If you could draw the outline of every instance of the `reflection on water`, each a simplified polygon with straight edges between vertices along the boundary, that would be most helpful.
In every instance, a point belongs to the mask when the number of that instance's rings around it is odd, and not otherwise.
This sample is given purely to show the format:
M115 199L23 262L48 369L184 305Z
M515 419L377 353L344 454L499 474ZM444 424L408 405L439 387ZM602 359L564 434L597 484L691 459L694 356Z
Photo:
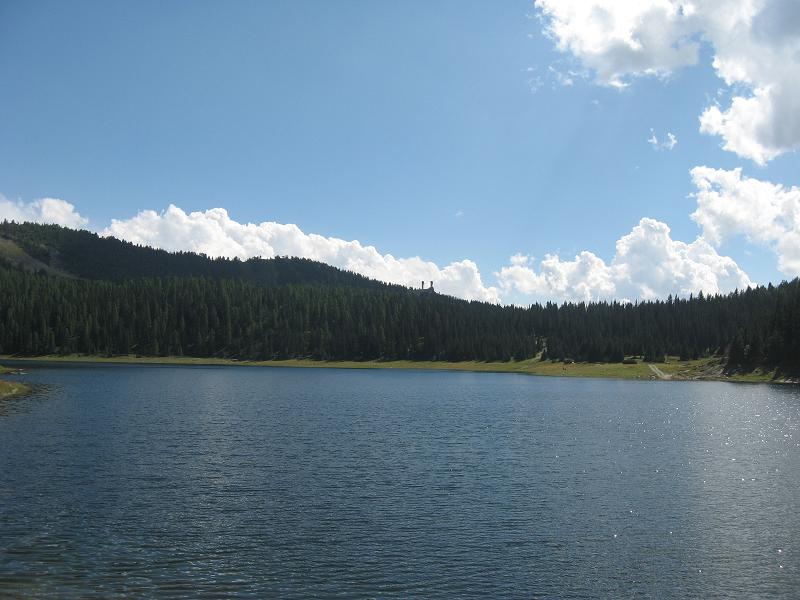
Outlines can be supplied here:
M104 366L31 370L28 380L49 386L47 393L17 401L0 414L0 596L327 597L503 597L576 598L797 597L800 515L799 393L791 387L710 383L573 380L490 374L376 371Z

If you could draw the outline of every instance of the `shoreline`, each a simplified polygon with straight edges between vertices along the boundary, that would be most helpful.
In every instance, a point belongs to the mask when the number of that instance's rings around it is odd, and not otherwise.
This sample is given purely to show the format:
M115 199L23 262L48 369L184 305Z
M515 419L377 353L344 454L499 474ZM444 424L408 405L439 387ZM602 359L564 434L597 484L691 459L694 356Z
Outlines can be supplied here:
M633 364L611 363L580 363L542 362L537 359L505 362L488 362L466 361L461 362L396 360L392 361L325 361L309 359L295 359L260 361L241 360L220 358L121 356L73 355L50 355L30 357L8 356L0 356L0 363L13 364L19 362L42 363L79 363L184 366L221 366L368 369L411 369L443 371L510 373L550 377L576 377L652 381L659 380L682 381L717 381L763 383L799 383L794 378L779 378L776 371L735 374L725 374L720 360L712 358L683 361L673 359L655 366L645 362L637 362ZM28 388L21 384L7 384Z
M4 380L0 380L0 401L7 400L25 395L33 391L30 387L22 383L10 382Z
M25 384L17 382L11 382L4 380L0 380L0 401L2 401L22 396L31 392L32 388ZM15 374L15 370L7 368L0 364L0 375L7 374Z

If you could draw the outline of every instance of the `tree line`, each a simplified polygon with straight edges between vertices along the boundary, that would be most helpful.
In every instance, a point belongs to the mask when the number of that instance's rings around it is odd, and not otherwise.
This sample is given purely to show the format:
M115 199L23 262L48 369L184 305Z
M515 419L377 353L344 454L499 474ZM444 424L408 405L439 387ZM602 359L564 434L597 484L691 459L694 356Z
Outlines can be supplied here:
M703 295L635 303L602 302L538 306L531 307L532 311L546 315L544 322L537 322L537 330L547 337L546 357L561 359L570 358L581 361L618 361L624 356L637 355L650 362L663 361L666 355L692 359L714 355L724 357L731 367L779 366L800 367L800 279L777 285L761 286L724 295Z
M509 361L541 356L542 360L617 362L632 354L654 362L669 354L691 359L713 355L726 356L731 366L800 366L800 280L721 295L688 297L637 303L603 302L532 305L528 307L499 306L390 286L302 285L265 286L245 280L208 277L146 277L114 282L50 276L4 265L0 269L0 353L30 355L69 353L165 355L251 359L313 358L323 360L357 360L384 359Z
M208 356L263 360L303 357L345 360L387 359L500 361L532 357L540 347L526 310L459 301L448 297L389 287L382 289L296 285L264 287L240 280L195 277L134 279L124 282L91 281L54 277L2 267L0 271L0 353L31 355L62 353Z
M32 355L63 353L213 356L262 359L304 357L321 359L518 360L539 356L544 360L617 362L633 355L654 362L668 355L690 358L723 355L731 366L800 366L800 284L797 280L720 295L702 295L646 302L545 303L524 307L504 307L458 299L384 283L308 259L282 257L245 260L218 258L187 252L169 252L55 225L2 222L0 228L0 352Z

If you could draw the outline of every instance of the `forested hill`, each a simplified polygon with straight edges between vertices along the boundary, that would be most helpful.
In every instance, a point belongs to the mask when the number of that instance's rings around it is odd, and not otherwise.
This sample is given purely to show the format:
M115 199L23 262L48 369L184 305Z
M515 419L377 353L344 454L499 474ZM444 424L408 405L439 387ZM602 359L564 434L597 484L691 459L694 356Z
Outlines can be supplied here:
M27 266L30 271L42 266L51 274L61 273L85 279L119 281L126 279L148 277L209 277L217 279L242 279L256 284L270 286L293 284L310 284L375 288L384 288L386 284L312 260L286 257L245 260L219 258L213 259L201 254L185 252L170 252L137 245L111 237L101 237L94 233L52 225L0 222L0 258L16 266ZM10 248L8 242L17 246Z
M40 355L58 353L172 355L250 359L306 358L354 360L387 359L501 361L527 359L616 362L633 355L655 362L670 354L687 358L724 355L731 369L763 366L800 367L800 279L723 295L676 298L640 303L599 302L534 305L527 307L499 306L384 284L311 261L282 259L241 262L211 259L188 253L172 254L53 226L1 224L0 229L0 287L0 354Z

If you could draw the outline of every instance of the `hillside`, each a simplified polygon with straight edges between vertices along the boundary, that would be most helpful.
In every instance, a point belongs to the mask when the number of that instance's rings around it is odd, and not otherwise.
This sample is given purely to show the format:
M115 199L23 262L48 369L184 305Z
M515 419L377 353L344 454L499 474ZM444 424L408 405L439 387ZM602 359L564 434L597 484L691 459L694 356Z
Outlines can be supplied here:
M209 277L217 279L241 279L258 285L273 286L293 284L306 284L371 288L384 288L386 284L312 260L282 257L266 259L256 258L244 261L221 258L212 259L204 255L186 252L171 252L140 246L110 237L105 238L88 231L70 229L54 225L2 222L0 226L0 258L10 265L34 272L42 270L51 275L73 276L83 279L117 281L133 278L152 277Z
M318 262L297 258L252 259L247 261L216 259L188 252L171 253L53 225L0 223L0 258L6 265L0 269L0 352L25 355L74 353L208 356L262 359L308 357L320 359L354 359L395 358L429 360L503 360L529 358L542 349L524 309L472 302L383 283Z

